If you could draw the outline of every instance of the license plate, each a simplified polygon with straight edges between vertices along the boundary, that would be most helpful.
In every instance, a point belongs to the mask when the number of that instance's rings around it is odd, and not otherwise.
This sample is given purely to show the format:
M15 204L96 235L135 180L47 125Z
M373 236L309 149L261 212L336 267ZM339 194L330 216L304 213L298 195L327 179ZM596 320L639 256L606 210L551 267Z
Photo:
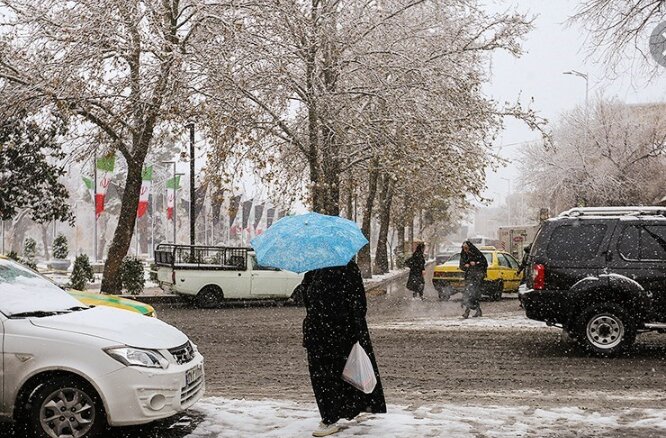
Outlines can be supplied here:
M185 381L186 379L186 385L190 385L191 384L203 376L203 369L201 365L198 365L198 366L187 371L186 372Z

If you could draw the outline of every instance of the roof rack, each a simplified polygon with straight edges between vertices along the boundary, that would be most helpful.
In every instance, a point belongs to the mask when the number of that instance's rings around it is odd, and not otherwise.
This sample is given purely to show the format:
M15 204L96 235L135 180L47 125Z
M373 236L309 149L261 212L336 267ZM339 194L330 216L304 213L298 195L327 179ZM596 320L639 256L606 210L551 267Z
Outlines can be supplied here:
M642 215L659 216L666 216L666 207L644 206L627 206L625 207L592 207L574 208L560 213L559 217L570 217L593 216L638 216Z

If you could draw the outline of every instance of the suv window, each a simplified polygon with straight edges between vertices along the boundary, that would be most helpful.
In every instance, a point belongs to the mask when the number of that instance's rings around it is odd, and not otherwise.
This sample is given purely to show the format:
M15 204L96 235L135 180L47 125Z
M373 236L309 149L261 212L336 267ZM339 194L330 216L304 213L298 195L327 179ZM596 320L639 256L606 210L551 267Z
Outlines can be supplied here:
M625 227L618 243L618 250L623 258L630 260L666 260L666 226L656 225L634 225Z
M641 259L648 260L666 260L666 226L661 226L656 225L652 226L644 226L641 233Z
M573 225L563 225L556 228L552 233L547 248L547 258L560 261L581 261L588 260L597 254L601 243L606 233L607 227L605 224L582 224L578 223Z
M623 229L622 234L618 242L618 251L622 257L628 260L638 260L640 257L640 227L635 225L628 226Z

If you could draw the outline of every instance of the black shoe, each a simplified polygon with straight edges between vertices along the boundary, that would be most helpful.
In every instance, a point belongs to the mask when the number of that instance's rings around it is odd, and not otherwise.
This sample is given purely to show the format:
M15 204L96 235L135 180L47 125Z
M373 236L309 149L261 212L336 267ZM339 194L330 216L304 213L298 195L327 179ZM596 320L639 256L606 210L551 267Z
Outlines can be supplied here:
M470 309L468 308L466 308L462 316L465 320L466 319L469 317Z

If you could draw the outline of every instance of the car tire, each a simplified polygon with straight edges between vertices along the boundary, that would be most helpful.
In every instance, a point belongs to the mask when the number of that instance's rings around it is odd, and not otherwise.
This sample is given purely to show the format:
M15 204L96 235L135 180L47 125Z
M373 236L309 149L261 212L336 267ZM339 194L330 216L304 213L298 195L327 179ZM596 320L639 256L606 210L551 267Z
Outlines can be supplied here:
M222 290L217 286L212 285L208 285L201 289L196 296L195 302L197 307L207 309L219 307L222 303L224 298Z
M635 342L636 332L635 325L632 319L622 307L611 304L591 306L581 313L577 323L575 338L581 347L588 352L602 357L615 356L625 351Z
M295 306L300 307L304 306L304 288L300 285L295 288L290 298L291 301Z
M25 430L27 436L39 438L44 438L77 436L81 438L93 438L102 436L107 427L103 404L99 396L92 386L74 377L64 376L49 379L34 389L25 408L19 415L19 427ZM62 428L58 433L57 428Z

